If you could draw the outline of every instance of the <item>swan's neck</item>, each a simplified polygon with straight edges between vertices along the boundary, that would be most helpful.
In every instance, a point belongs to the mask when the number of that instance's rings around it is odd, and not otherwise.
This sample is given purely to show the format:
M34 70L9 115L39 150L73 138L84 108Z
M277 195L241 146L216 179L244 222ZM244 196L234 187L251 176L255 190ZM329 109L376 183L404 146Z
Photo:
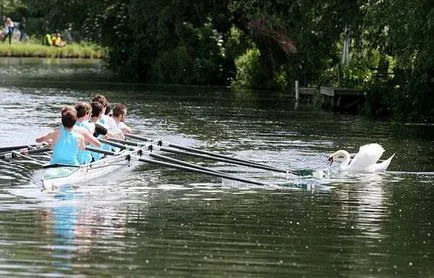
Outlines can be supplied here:
M351 160L350 154L346 151L345 150L341 150L339 151L338 152L338 157L341 158L341 163L340 167L343 169L345 169L349 168Z

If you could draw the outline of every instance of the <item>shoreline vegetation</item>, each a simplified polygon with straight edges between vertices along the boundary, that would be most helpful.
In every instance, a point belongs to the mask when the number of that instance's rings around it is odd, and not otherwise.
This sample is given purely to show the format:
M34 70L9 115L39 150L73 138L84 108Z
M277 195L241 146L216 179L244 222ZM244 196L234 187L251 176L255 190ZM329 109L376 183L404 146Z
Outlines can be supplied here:
M85 43L69 44L63 47L57 47L42 45L41 43L29 42L25 42L23 43L17 42L10 44L6 43L0 43L0 57L29 57L52 58L72 58L95 59L104 59L106 56L106 49L98 45L89 43Z

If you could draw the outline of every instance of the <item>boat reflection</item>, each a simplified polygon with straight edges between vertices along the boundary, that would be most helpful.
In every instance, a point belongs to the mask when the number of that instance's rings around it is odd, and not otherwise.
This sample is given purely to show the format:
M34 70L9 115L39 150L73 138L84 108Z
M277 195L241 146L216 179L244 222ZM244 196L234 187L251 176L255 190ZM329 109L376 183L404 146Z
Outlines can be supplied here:
M104 216L105 210L95 209L89 206L84 193L79 191L72 185L62 185L56 189L53 193L54 200L50 209L41 211L41 217L42 221L45 225L45 232L50 239L48 249L55 265L64 269L69 269L81 268L80 258L91 252L96 243L98 234L98 229L102 226L107 226ZM112 231L122 230L123 225L117 225Z

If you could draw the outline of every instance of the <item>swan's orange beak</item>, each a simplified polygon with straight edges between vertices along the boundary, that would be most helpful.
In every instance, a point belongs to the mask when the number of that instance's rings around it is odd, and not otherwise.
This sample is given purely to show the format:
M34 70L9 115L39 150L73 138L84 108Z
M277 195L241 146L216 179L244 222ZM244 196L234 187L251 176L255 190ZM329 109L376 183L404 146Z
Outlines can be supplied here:
M333 156L331 156L328 158L328 162L327 165L330 166L331 166L334 161L333 160Z

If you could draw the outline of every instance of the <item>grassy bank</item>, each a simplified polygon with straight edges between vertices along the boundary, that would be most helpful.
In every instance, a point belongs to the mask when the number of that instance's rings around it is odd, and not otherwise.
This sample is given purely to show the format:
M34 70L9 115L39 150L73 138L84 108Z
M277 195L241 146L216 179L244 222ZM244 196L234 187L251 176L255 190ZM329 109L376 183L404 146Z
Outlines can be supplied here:
M87 58L100 59L105 57L105 51L102 47L92 44L81 44L83 43L67 45L64 47L53 47L42 45L41 43L31 42L19 43L21 42L13 42L9 46L8 42L2 43L0 41L0 57L33 57L56 58Z

